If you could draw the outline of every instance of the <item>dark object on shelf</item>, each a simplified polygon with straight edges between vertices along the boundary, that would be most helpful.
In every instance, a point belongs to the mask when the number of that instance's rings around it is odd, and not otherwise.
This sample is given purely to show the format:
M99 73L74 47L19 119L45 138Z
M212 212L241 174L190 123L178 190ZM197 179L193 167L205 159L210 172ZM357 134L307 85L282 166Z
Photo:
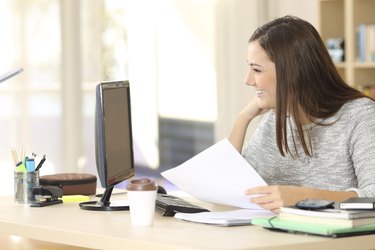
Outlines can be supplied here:
M331 38L327 39L327 48L330 55L333 61L336 63L344 62L345 60L345 43L343 38Z

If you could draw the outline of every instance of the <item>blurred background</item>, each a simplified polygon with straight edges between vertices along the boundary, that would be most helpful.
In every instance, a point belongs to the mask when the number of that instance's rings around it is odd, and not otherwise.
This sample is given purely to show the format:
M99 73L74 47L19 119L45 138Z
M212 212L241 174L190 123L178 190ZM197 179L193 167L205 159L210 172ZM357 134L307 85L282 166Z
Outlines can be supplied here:
M40 175L65 172L87 172L96 174L94 147L94 125L95 87L99 82L117 80L129 80L131 88L133 129L136 170L139 175L157 175L162 171L176 166L228 135L236 115L255 93L242 83L247 69L246 60L247 41L255 28L269 20L288 14L296 15L309 21L316 26L318 21L318 0L94 0L1 0L0 5L0 29L1 35L0 58L0 75L16 67L24 67L24 72L0 85L0 172L1 176L0 194L11 194L13 190L13 173L14 165L10 151L11 145L20 151L23 147L28 155L37 154L37 162L45 153L47 160ZM256 124L249 129L250 135Z

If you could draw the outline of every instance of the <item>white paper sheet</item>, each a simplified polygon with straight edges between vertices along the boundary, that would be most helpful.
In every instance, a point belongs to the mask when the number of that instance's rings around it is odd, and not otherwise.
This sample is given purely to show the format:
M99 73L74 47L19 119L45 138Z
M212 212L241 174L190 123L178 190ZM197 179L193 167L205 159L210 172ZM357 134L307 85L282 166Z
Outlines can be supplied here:
M252 187L268 185L265 182L253 168L232 145L227 139L224 139L180 165L176 167L161 173L164 177L175 185L180 189L198 199L213 203L228 205L243 208L261 209L259 206L249 201L250 197L244 194L245 190Z
M174 217L177 219L187 221L200 223L217 225L224 226L233 226L246 225L250 225L252 219L262 217L269 217L277 215L267 210L243 209L234 210L221 212L212 212L190 213L176 213Z

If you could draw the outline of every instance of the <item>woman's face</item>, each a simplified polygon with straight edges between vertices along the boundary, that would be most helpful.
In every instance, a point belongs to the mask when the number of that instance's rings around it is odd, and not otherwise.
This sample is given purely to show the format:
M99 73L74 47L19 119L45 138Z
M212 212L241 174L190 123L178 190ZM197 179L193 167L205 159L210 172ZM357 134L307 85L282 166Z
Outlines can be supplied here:
M245 81L246 84L253 87L256 92L257 103L260 108L275 109L276 107L276 71L274 62L271 61L264 50L259 44L257 40L249 43L247 54L247 60L249 68Z

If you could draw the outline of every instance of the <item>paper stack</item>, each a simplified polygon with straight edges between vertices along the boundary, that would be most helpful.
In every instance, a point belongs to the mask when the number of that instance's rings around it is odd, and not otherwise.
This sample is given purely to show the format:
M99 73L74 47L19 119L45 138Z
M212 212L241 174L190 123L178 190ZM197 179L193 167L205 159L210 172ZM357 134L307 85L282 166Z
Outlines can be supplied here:
M265 210L243 209L237 209L239 210L234 210L218 212L212 212L190 213L176 213L175 218L180 220L200 223L207 224L223 226L231 226L250 225L252 220L255 218L266 217L274 214L270 212Z

